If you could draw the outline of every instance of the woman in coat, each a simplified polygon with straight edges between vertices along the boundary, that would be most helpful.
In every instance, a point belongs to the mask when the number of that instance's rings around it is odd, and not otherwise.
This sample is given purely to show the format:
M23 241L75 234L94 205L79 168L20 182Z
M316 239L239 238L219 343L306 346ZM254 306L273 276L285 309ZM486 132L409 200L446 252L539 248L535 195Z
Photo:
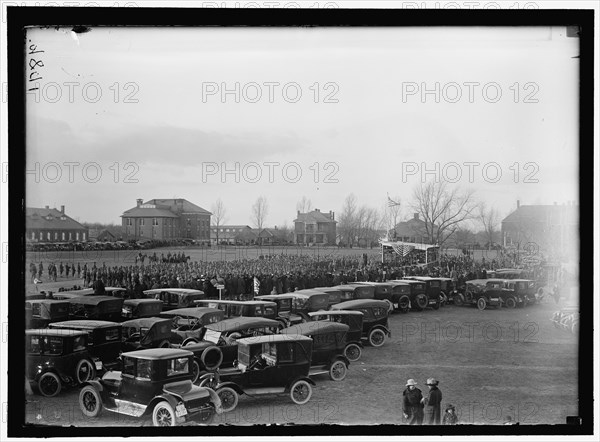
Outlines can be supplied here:
M417 383L413 379L409 379L406 384L406 388L403 393L403 410L404 418L409 420L409 425L421 425L423 422L423 404L422 402L423 398L421 390L416 387Z
M429 378L426 384L429 388L429 393L427 397L422 400L425 406L424 411L425 423L428 425L440 425L441 421L441 408L442 394L438 387L439 381L433 378Z

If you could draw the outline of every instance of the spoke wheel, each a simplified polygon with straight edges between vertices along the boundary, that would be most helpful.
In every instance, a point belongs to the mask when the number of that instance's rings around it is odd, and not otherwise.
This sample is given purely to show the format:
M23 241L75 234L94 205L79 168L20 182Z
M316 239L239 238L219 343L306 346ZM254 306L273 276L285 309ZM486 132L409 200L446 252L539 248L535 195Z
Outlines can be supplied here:
M362 351L359 345L355 344L356 343L351 343L346 346L345 351L345 356L352 362L354 362L360 359Z
M176 420L175 413L173 409L169 403L165 401L160 401L154 408L152 416L153 421L153 425L157 427L168 426L176 426Z
M485 298L479 298L477 301L477 306L479 310L485 310L486 306L487 306L487 302L486 302Z
M310 399L312 395L312 387L307 381L303 380L299 380L294 383L291 388L290 392L290 396L293 402L299 405L307 403Z
M510 297L506 299L506 307L509 308L513 309L516 308L516 300L512 297Z
M380 347L384 344L385 340L385 333L380 329L374 329L376 330L372 330L369 334L369 343L374 347Z
M40 378L38 382L38 387L41 394L46 397L53 397L59 394L62 388L60 379L55 373L49 372L45 372Z
M221 400L223 412L228 412L233 410L237 407L239 399L239 395L233 388L229 387L222 387L217 390L218 395Z
M83 414L88 417L97 417L100 413L102 409L102 402L99 394L94 387L87 385L81 389L79 396L79 402L80 408Z
M345 363L340 360L336 360L331 366L329 372L330 378L335 381L341 381L345 379L347 372L347 367Z
M81 384L85 382L94 378L95 374L95 368L89 360L85 359L81 359L77 364L76 369L76 375L78 383Z

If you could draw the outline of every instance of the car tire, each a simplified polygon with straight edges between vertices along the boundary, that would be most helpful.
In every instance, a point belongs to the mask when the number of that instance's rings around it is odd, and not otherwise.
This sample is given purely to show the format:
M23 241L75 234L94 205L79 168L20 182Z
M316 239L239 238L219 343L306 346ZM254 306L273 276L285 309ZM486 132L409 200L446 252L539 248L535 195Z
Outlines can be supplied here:
M200 360L203 367L208 370L216 370L221 364L223 360L223 355L222 350L218 347L213 345L206 348L202 353Z
M239 396L237 392L231 387L226 386L217 389L216 392L221 400L223 412L228 412L233 411L237 407L239 400Z
M192 383L195 384L198 380L199 379L201 370L200 371L200 366L197 360L194 357L192 364L191 370L192 376Z
M54 397L59 394L62 388L62 384L59 376L52 372L44 372L40 377L38 381L38 388L41 394L46 397Z
M291 386L290 391L290 398L295 404L302 405L308 402L312 395L312 387L307 381L303 380L298 380Z
M90 385L85 385L81 390L79 396L79 403L81 411L85 416L94 418L98 416L102 409L102 401L99 392L95 388Z
M465 301L463 295L459 293L455 295L453 300L455 305L460 306L464 305Z
M359 345L354 343L351 343L346 346L344 353L347 358L352 362L354 362L360 359L362 351L360 346Z
M371 346L376 347L381 347L385 342L385 338L386 336L384 331L380 329L374 329L369 332L368 339Z
M332 365L330 366L329 371L329 375L331 380L336 381L341 381L345 379L347 372L347 366L344 361L337 359L339 360L334 361Z
M417 309L420 311L424 310L428 305L429 300L428 299L427 295L423 294L419 294L421 295L417 295L416 300Z
M487 306L487 302L484 297L480 297L477 301L477 306L480 311L484 311Z
M95 368L93 364L89 360L85 359L81 359L77 364L75 369L76 379L79 385L89 380L92 380L95 376Z
M171 405L166 401L159 401L155 406L153 410L152 417L153 424L155 427L168 426L176 426L176 418L175 413Z
M435 310L439 310L439 309L441 305L441 301L439 298L433 306L434 311Z
M517 303L515 298L513 297L508 297L506 300L505 304L507 308L511 308L512 309L516 308Z
M184 340L181 346L184 347L189 345L193 345L198 343L198 340L194 338L189 338L185 340Z

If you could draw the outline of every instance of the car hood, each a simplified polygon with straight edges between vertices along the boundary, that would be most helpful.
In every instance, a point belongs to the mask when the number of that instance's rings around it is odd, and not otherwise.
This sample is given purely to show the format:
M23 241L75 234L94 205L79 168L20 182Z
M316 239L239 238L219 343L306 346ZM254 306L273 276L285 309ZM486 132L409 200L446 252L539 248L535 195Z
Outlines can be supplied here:
M210 397L209 389L201 387L196 386L192 384L191 380L186 380L184 381L180 381L167 384L163 385L163 392L171 394L180 397L182 400L187 401L195 399Z

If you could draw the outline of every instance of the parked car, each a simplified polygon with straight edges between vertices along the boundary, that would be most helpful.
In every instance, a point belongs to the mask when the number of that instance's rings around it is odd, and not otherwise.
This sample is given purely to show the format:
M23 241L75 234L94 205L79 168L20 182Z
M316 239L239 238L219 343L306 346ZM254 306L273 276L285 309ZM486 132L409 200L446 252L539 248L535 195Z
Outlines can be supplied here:
M139 318L122 322L122 347L123 351L132 351L140 349L161 348L170 348L170 341L172 338L171 326L172 328L172 318Z
M317 287L314 289L328 294L328 302L329 306L342 302L342 293L343 293L339 288L333 287Z
M275 319L280 322L280 328L285 328L295 324L305 322L305 319L300 315L293 313L293 305L294 295L290 293L285 294L256 296L254 300L274 302L276 305L276 309L277 315Z
M52 322L68 320L69 316L70 304L68 301L47 299L39 299L37 300L27 300L25 303L26 328L45 328Z
M388 322L388 305L385 301L377 300L358 299L344 302L332 306L332 311L341 310L355 310L363 313L363 331L362 338L367 339L370 344L375 347L381 347L385 342L386 336L391 337L391 333Z
M121 352L122 336L122 325L119 323L106 321L90 320L70 320L50 324L49 327L53 329L64 329L84 331L88 334L87 344L88 350L94 361L95 367L97 371L111 369L121 366L118 359Z
M356 310L331 310L327 311L320 311L308 313L313 321L327 321L335 323L346 324L349 328L346 334L346 345L344 351L344 355L352 362L359 360L361 356L363 346L362 342L363 326L363 313Z
M369 285L358 285L345 284L332 287L342 291L341 302L356 299L374 299L375 288Z
M409 278L412 280L423 282L425 286L425 292L427 299L427 306L429 306L436 310L440 308L441 304L441 281L437 278L426 276L413 276Z
M395 280L392 282L397 282L404 283L408 284L410 292L409 297L410 302L408 308L406 307L405 302L400 310L404 313L407 313L411 308L420 311L424 310L429 304L429 299L426 293L426 287L424 282L412 279L407 278L400 280Z
M326 321L311 321L281 330L280 334L301 335L311 337L313 341L311 360L311 368L308 376L314 376L322 374L328 374L330 378L335 381L341 381L345 379L350 361L344 354L346 346L346 336L349 330L349 326L341 323Z
M458 288L452 278L439 277L440 283L441 284L440 291L440 300L442 306L450 303L454 303L454 297L459 293Z
M471 280L466 282L466 290L464 296L461 294L455 298L455 304L460 305L464 303L470 305L476 305L479 310L483 310L490 306L501 307L503 300L500 292L496 290L488 290L488 279L478 279L476 280Z
M532 305L540 302L544 295L543 289L538 287L535 281L526 279L512 279L506 281L506 287L512 290L514 290L519 297L522 298L523 306Z
M209 324L218 322L224 319L224 311L215 308L201 307L191 307L187 308L175 309L161 313L160 317L171 319L172 322L171 327L172 332L170 342L173 344L185 346L191 343L200 342L204 327Z
M393 300L393 283L385 282L361 282L352 284L356 284L369 285L374 287L374 295L372 299L382 300L388 302L388 310L391 314L395 309L395 306Z
M222 310L224 315L224 319L236 317L261 317L271 319L277 319L277 306L274 302L260 299L260 300L239 301L233 300L202 300L196 301L195 305Z
M116 322L120 321L122 312L123 300L124 299L110 296L85 296L81 297L75 297L68 299L70 306L70 319L93 319L111 321Z
M291 293L294 297L292 304L292 312L302 317L306 321L310 321L309 313L315 311L327 309L329 306L329 296L327 293L314 289L306 289L300 290Z
M36 329L25 330L26 372L26 377L33 387L39 391L43 396L52 397L58 395L64 386L74 386L82 384L95 376L95 370L92 358L88 351L87 338L87 332L71 330Z
M194 363L192 371L194 375L192 380L195 384L199 377L209 371L222 367L232 367L237 355L237 340L249 337L276 334L280 327L280 323L275 320L258 317L234 317L205 326L200 342L187 344L185 349L194 352Z
M200 382L201 386L209 385L215 390L221 400L224 413L236 409L240 395L245 394L253 396L276 394L289 394L292 401L299 405L307 403L312 395L312 386L316 384L309 377L313 339L300 335L285 335L277 334L265 336L248 338L238 340L238 348L237 367L233 369L215 371L202 376Z
M160 299L163 303L162 311L167 311L180 308L195 307L194 301L204 299L207 297L204 292L200 290L180 288L161 288L159 289L151 289L143 292L145 296L149 298Z
M152 415L153 426L174 426L190 421L209 423L215 414L222 412L219 398L211 389L196 386L191 383L193 354L184 349L149 349L123 353L123 371L108 371L101 379L88 381L81 390L79 396L80 409L85 416L95 418L104 410L140 418Z
M159 316L162 311L163 303L160 299L126 299L123 304L122 311L122 320L141 318L144 317L152 317Z
M76 297L85 296L114 296L123 298L127 292L127 289L122 287L112 287L108 286L110 287L105 287L103 295L95 295L93 288L87 288L79 290L75 290L63 292L59 292L54 295L65 295L63 294L75 295Z

